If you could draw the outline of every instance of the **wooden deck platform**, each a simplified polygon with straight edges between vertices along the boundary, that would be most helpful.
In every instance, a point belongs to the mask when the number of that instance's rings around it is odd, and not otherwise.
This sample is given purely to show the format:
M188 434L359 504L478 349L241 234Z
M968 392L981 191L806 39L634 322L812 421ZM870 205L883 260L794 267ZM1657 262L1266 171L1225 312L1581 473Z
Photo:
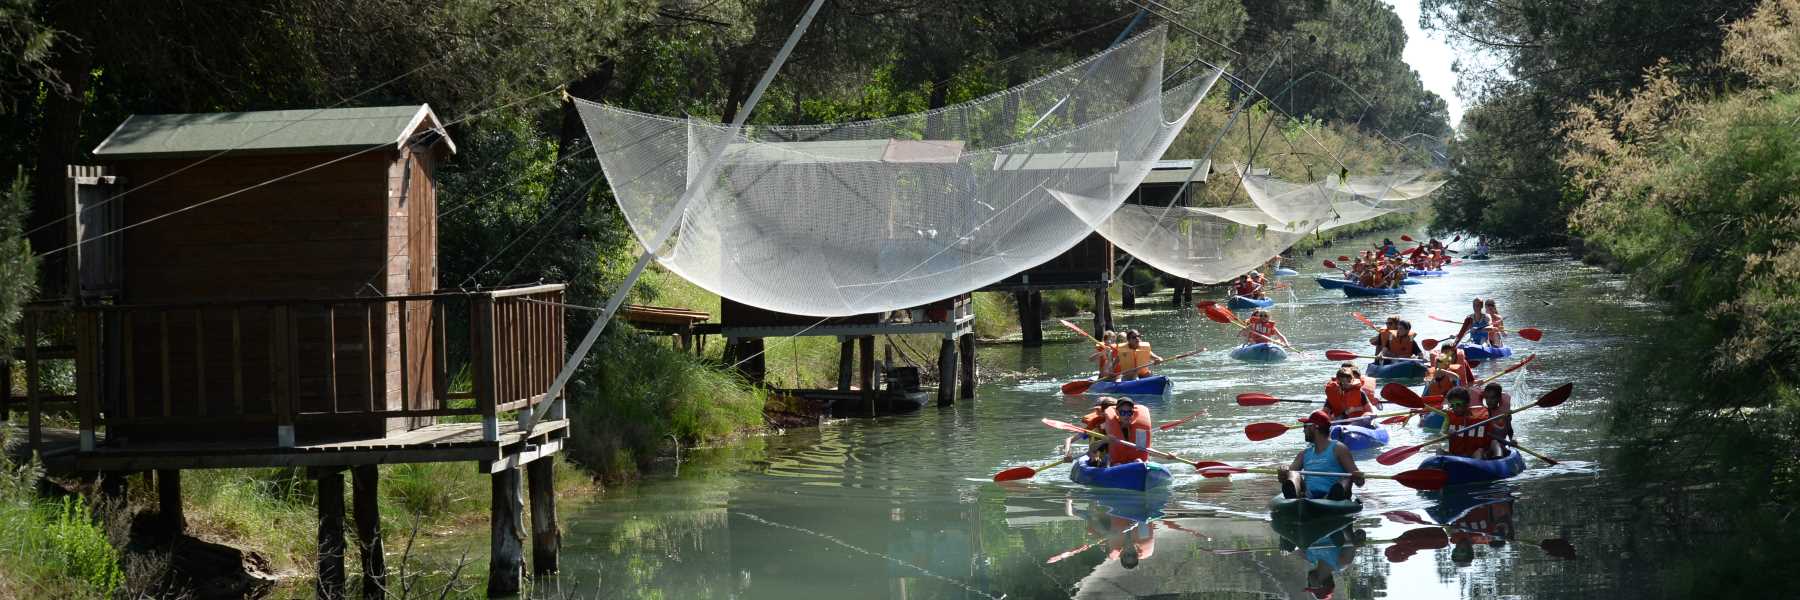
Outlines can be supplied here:
M560 450L568 428L568 420L545 420L538 423L529 436L520 431L517 422L501 422L497 441L483 441L482 422L436 424L382 438L339 439L279 448L268 442L235 441L227 442L134 443L128 446L101 446L90 452L78 452L78 435L72 430L46 429L43 456L46 469L55 472L133 471L170 469L286 467L323 467L426 462L477 461L485 473L522 465Z

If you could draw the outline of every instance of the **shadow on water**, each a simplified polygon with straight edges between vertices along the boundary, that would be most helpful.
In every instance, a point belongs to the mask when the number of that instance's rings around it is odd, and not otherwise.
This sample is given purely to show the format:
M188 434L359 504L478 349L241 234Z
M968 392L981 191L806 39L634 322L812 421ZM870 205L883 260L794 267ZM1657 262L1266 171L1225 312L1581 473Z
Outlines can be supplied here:
M1763 499L1787 475L1768 468L1781 448L1747 419L1711 415L1674 399L1717 385L1692 365L1694 346L1673 344L1672 323L1613 276L1547 256L1514 256L1468 267L1468 277L1424 284L1399 300L1371 304L1303 286L1273 313L1296 345L1317 355L1327 348L1357 348L1369 335L1348 313L1460 316L1471 296L1500 298L1512 324L1550 331L1543 342L1519 348L1538 357L1533 367L1502 379L1515 396L1530 398L1564 382L1575 382L1578 398L1554 410L1519 413L1520 441L1561 461L1557 467L1534 461L1523 476L1504 482L1425 494L1384 482L1362 489L1366 510L1356 518L1289 528L1269 522L1264 504L1276 491L1271 477L1207 479L1181 468L1167 496L1098 491L1070 483L1066 467L1050 467L1030 481L1001 486L988 480L1000 468L1049 463L1063 436L1036 423L1041 418L1073 419L1091 400L1062 398L1058 384L1086 372L1087 344L1055 338L1039 349L985 345L979 350L982 367L1043 376L982 383L977 401L890 417L841 420L758 439L747 446L686 452L680 478L662 474L567 511L562 585L572 598L1125 598L1314 597L1328 587L1336 598L1555 598L1771 595L1762 583L1786 563L1795 529L1780 504ZM1152 297L1129 315L1130 325L1153 337L1161 354L1203 346L1215 350L1167 368L1176 391L1145 405L1164 421L1206 409L1209 414L1155 438L1156 446L1191 457L1252 465L1287 462L1301 446L1297 434L1264 443L1244 440L1244 423L1297 417L1294 406L1242 408L1229 399L1239 392L1264 391L1280 397L1314 397L1333 363L1316 358L1253 366L1225 358L1232 332ZM1395 445L1423 442L1430 433L1411 427L1391 429ZM1415 465L1386 467L1364 460L1364 469L1391 474Z

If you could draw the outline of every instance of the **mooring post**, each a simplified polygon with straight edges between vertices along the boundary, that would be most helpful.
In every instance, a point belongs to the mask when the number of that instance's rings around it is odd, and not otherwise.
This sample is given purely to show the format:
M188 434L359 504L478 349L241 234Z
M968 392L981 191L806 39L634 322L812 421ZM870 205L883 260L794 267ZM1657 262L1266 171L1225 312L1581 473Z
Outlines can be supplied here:
M159 507L158 519L163 530L172 536L182 533L185 529L185 518L182 505L181 492L180 471L175 469L156 470Z
M1136 292L1134 287L1128 282L1121 282L1121 307L1129 309L1135 307L1136 297ZM1095 310L1099 310L1098 305Z
M1094 290L1094 327L1092 333L1097 337L1105 331L1112 329L1110 309L1110 290L1108 286L1100 286Z
M859 336L860 369L861 395L867 406L871 415L876 412L875 407L879 386L875 379L875 365L874 336Z
M336 468L318 468L312 472L317 481L318 496L317 567L316 596L322 600L336 600L344 598L346 575L344 560L345 549L344 528L345 513L343 480L341 471Z
M555 461L553 456L544 456L528 464L527 469L531 508L532 535L532 569L534 574L543 575L557 572L561 539L556 516L554 469Z
M960 396L964 399L975 399L976 371L975 334L971 332L960 335L960 355L961 377Z
M939 407L953 404L956 390L956 373L957 349L954 334L947 334L941 342L938 360L938 379L939 383L937 397Z
M839 336L840 350L837 389L846 392L850 390L854 373L854 359L855 351L853 338Z
M362 597L366 599L385 598L387 589L384 550L381 534L378 487L379 475L379 465L362 465L352 468L352 499L354 520L358 541L359 556L363 572L362 579Z
M491 475L491 546L490 569L486 593L490 597L508 597L517 595L521 590L524 564L523 549L524 534L523 511L519 469L511 466Z
M1040 291L1033 290L1018 294L1021 329L1021 343L1026 346L1041 346L1043 341L1042 318L1042 295Z

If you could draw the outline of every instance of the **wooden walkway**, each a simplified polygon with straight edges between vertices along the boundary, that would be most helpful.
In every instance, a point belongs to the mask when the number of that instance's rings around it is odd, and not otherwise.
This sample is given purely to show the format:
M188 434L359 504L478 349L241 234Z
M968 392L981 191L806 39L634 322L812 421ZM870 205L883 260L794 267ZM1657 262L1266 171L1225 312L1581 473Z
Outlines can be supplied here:
M516 422L501 422L497 441L483 441L482 422L436 424L386 437L331 440L280 448L267 441L252 441L137 443L121 446L103 445L88 453L77 452L77 437L74 431L46 429L43 455L46 468L53 472L82 471L134 471L162 469L349 466L375 464L459 461L479 461L484 471L493 472L559 451L568 424L566 420L539 421L530 436L523 435ZM533 445L523 444L529 436Z

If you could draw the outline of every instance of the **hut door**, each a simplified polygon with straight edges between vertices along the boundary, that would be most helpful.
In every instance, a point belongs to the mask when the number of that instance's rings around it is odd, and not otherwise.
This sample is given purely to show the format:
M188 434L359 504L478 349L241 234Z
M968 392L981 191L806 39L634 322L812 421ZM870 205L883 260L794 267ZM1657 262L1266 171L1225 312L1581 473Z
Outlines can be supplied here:
M122 203L109 201L115 194L120 183L106 167L71 165L67 168L70 206L75 239L82 242L72 250L75 254L77 297L83 299L116 296L121 290L122 256L122 237L109 234L122 224Z

